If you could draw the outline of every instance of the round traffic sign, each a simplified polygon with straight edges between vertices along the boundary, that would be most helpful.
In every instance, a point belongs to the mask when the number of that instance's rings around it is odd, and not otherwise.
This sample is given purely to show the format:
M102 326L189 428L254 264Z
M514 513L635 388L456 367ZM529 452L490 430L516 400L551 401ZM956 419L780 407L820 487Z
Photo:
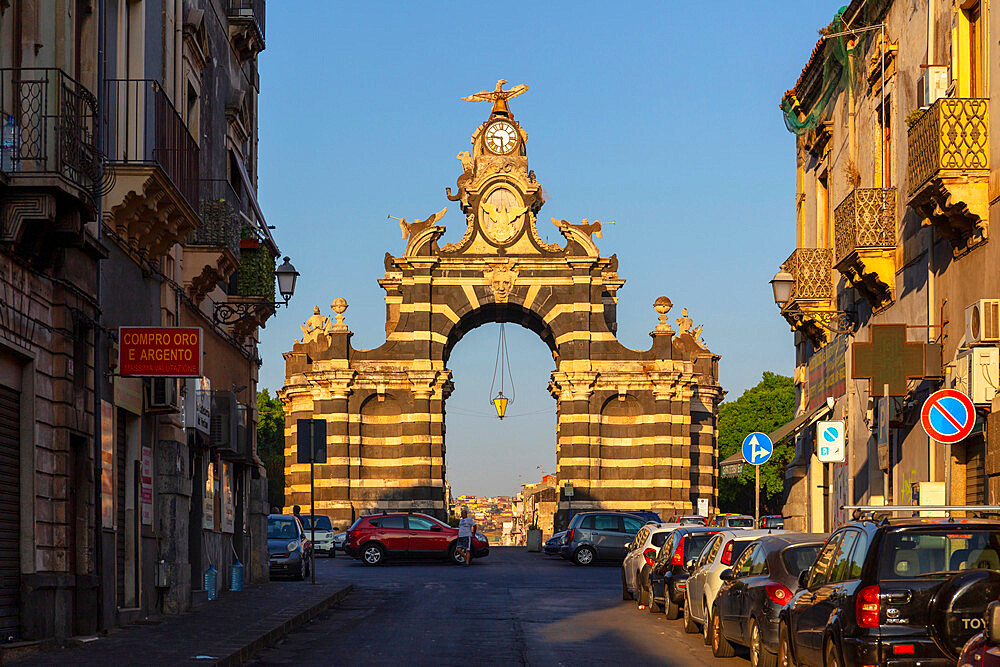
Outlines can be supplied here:
M761 465L767 462L770 458L773 452L773 444L769 437L765 434L759 432L755 432L748 435L744 440L742 446L742 454L745 461L752 465Z
M960 391L952 389L944 389L933 393L926 400L921 411L921 422L925 431L932 439L945 444L954 444L964 439L972 432L975 422L975 407L970 398Z

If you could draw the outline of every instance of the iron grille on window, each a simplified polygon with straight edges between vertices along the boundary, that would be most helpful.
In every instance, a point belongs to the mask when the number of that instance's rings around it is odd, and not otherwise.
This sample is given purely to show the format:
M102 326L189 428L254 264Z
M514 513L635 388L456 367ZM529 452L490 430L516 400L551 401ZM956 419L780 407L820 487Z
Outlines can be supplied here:
M930 178L942 170L968 171L988 169L988 99L977 99L940 98L913 125L908 132L908 177L910 192L915 192Z
M197 211L199 188L199 148L160 84L154 80L119 80L107 80L107 95L103 117L107 134L107 163L112 164L143 164L159 166L191 207Z
M222 179L205 179L200 181L200 214L203 224L189 236L187 245L225 247L230 249L237 258L240 254L241 227L244 223L245 207L242 199L235 191L229 181Z
M1 68L0 73L0 110L2 129L0 137L0 170L9 174L58 174L79 187L92 199L101 177L101 163L96 149L95 134L97 111L96 98L88 89L58 68Z

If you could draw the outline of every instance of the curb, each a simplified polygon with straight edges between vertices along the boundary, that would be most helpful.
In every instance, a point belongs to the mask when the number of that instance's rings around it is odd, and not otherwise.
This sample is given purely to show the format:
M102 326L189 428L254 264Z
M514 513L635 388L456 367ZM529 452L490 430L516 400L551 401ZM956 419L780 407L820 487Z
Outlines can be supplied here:
M313 619L333 605L343 600L355 587L351 584L337 591L302 611L295 612L282 620L275 626L261 632L252 626L244 634L257 634L252 639L239 641L239 634L234 638L234 642L226 645L219 651L211 651L216 654L224 654L213 664L225 667L244 664L257 652L276 643L281 639ZM262 624L274 616L262 619Z

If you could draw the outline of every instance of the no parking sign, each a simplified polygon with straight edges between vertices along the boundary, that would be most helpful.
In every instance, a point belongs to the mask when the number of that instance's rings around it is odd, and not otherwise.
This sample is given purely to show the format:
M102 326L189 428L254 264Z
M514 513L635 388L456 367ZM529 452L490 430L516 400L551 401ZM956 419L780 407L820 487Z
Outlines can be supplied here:
M921 422L925 431L932 439L945 444L955 444L966 438L973 431L976 416L975 407L970 398L960 391L952 389L944 389L933 393L926 400L921 411Z

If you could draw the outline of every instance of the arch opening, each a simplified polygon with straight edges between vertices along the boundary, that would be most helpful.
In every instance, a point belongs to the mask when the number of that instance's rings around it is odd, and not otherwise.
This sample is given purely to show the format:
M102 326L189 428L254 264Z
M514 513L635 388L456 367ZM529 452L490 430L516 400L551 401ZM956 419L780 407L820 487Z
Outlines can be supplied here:
M472 330L489 323L514 323L536 333L550 349L554 362L558 363L558 351L555 341L555 336L551 328L538 313L514 303L491 303L482 305L466 314L449 330L443 353L443 359L446 365L456 344Z

